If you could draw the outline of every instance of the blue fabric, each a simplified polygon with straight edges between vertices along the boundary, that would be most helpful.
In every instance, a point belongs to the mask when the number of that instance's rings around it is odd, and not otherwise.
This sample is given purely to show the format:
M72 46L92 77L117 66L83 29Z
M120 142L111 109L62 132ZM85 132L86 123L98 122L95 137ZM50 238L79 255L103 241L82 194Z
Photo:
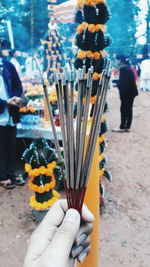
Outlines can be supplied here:
M1 68L2 70L2 74L6 87L6 89L10 98L14 96L21 97L23 90L22 92L22 87L20 79L14 66L13 65L13 64L8 61L3 59ZM19 120L19 108L17 107L10 107L9 112L10 110L10 116L14 117L13 118L13 122L18 124ZM3 113L7 104L7 102L0 98L0 113Z

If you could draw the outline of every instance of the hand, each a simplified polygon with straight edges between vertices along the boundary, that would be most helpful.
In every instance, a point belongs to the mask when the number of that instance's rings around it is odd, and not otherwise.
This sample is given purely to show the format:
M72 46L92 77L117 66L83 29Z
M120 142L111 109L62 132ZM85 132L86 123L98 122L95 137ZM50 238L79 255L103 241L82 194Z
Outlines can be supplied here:
M68 209L66 200L61 200L56 202L54 206L50 210L45 217L41 223L33 233L31 237L27 253L24 264L24 267L42 267L40 266L49 267L73 267L75 262L76 257L79 261L83 261L88 254L90 250L90 240L88 236L92 229L92 222L94 221L94 217L84 204L82 211L82 219L85 223L80 228L80 222L81 218L79 212L74 209Z
M10 105L20 107L21 105L21 98L19 97L13 96L15 97L13 97L9 99L8 98L7 104Z

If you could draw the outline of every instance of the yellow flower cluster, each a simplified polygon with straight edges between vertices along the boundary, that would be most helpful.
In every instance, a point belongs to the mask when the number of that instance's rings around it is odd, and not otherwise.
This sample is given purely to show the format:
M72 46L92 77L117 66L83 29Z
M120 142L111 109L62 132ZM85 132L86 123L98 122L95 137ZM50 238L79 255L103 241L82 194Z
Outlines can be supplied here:
M104 136L105 135L101 135L98 140L99 140L99 144L103 143L105 139Z
M84 32L85 29L88 28L88 30L90 33L94 33L99 31L106 32L106 26L102 24L96 24L98 25L93 24L89 24L86 22L82 22L77 28L77 33L80 34L83 32Z
M80 50L79 50L77 54L77 58L81 59L82 60L87 57L88 58L93 58L95 60L99 60L101 56L102 57L105 57L106 55L106 51L102 50L104 51L97 52L93 52L89 50L88 51Z
M52 177L51 178L51 182L49 183L45 183L47 184L41 185L39 186L35 184L32 182L32 178L30 179L28 185L31 190L35 192L41 193L48 192L55 187L56 183L56 180L54 175L52 174L48 176Z
M104 0L78 0L78 6L77 4L78 8L82 8L82 7L84 4L88 6L92 6L102 3L106 4L106 1Z
M99 157L100 163L104 158L104 154L100 154Z
M100 178L104 175L105 168L103 168L99 170Z
M30 176L29 184L28 184L30 189L33 191L40 193L48 192L55 187L56 183L55 177L53 173L53 171L56 166L56 162L54 161L48 164L47 163L47 168L43 166L42 166L38 168L32 169L32 167L31 165L26 163L25 166L25 171L28 172L29 178ZM33 183L34 178L40 175L45 175L51 177L51 179L50 183L46 183L46 184L42 186L42 185L39 186Z
M105 120L106 120L104 115L102 115L101 122L105 122Z
M35 195L33 195L30 199L30 203L31 207L39 211L42 210L48 209L49 208L54 205L55 202L60 198L60 194L54 190L52 191L53 197L47 201L45 201L42 203L41 203L36 200Z
M42 175L51 176L53 173L54 168L56 168L56 162L54 161L52 162L48 164L47 163L47 168L44 166L42 166L38 168L32 169L32 166L31 165L26 163L25 166L25 171L29 173L27 174L33 179L37 176Z

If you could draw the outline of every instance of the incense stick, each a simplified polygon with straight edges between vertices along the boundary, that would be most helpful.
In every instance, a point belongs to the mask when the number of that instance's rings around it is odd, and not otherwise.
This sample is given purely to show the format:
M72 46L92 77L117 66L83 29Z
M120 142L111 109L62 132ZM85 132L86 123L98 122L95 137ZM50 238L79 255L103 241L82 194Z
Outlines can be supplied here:
M77 106L76 125L74 128L74 118L73 114L74 106L74 92L75 82L72 67L69 80L69 73L65 70L63 76L54 72L54 76L58 101L58 106L60 117L60 122L62 134L62 140L64 152L64 165L63 167L60 151L59 143L57 139L56 131L48 97L47 89L43 81L43 88L47 104L52 126L56 148L59 152L59 160L61 160L62 174L65 169L65 177L63 177L66 194L69 208L76 208L80 213L81 210L87 186L95 148L97 139L99 132L100 123L104 108L110 76L111 63L108 59L105 69L102 74L97 91L96 97L96 101L94 106L92 122L90 128L88 143L85 150L85 143L87 131L88 117L90 106L90 99L92 90L93 80L92 78L93 68L88 69L88 78L86 82L85 77L85 66L81 69L78 70L77 85L78 83L78 99Z

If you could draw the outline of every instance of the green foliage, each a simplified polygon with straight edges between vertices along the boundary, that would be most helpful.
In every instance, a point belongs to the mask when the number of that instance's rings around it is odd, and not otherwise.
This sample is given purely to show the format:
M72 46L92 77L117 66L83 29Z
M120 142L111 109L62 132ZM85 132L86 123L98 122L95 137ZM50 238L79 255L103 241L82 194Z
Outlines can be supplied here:
M30 1L24 0L25 1L17 0L1 0L0 5L0 20L9 20L11 21L14 38L15 43L15 47L20 49L21 50L28 50L32 48L35 48L40 45L40 39L43 37L47 30L48 19L47 8L47 1L45 0L28 0ZM4 37L8 36L5 31L4 36Z
M120 53L128 55L132 55L134 52L136 44L136 39L135 34L137 30L137 26L139 23L137 16L140 9L137 4L141 1L139 0L123 0L119 1L113 0L107 0L107 2L110 8L111 16L111 17L108 23L108 33L111 35L112 39L112 44L108 49L111 55L115 53Z

